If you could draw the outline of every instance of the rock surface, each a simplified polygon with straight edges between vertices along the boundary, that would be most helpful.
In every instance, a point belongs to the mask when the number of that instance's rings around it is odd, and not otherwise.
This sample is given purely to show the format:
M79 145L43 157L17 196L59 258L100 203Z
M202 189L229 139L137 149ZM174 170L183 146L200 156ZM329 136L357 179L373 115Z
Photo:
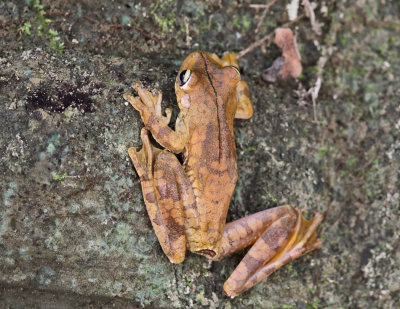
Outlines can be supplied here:
M317 19L323 23L321 36L313 32L308 19L304 18L293 26L302 57L303 73L298 80L286 80L273 84L264 84L259 75L280 54L277 46L267 45L266 50L256 49L239 60L244 78L250 85L255 113L251 120L236 122L235 130L238 156L239 178L228 219L233 220L264 209L286 203L301 207L309 218L317 210L327 216L319 232L323 248L284 267L247 292L232 300L223 294L221 286L245 253L241 252L218 262L210 263L202 257L190 254L181 265L171 265L158 244L145 210L138 178L127 156L127 147L141 147L139 135L142 124L137 112L125 104L122 95L133 81L140 80L150 89L163 91L163 107L173 107L175 118L177 113L173 89L175 75L181 62L190 51L200 49L220 53L226 50L240 51L287 20L285 5L278 3L271 8L257 37L254 31L261 13L229 1L160 1L152 3L112 2L103 0L98 2L84 1L75 6L64 1L42 1L43 8L33 7L34 1L0 2L0 307L67 308L71 307L230 308L398 308L400 295L399 209L400 193L400 82L398 76L400 66L398 34L400 30L399 3L394 1L322 1L315 11ZM41 9L50 20L43 35L38 34ZM50 28L58 30L58 34L48 32Z

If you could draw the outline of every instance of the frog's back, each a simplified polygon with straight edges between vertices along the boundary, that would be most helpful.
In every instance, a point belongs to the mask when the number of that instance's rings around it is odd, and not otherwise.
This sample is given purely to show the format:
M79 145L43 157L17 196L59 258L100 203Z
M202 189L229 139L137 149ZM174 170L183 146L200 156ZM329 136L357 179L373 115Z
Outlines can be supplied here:
M214 55L201 52L196 52L189 55L182 64L175 86L178 103L182 109L182 121L188 131L188 140L184 151L185 163L185 170L190 180L195 198L195 205L191 205L186 211L186 221L185 226L188 246L189 250L212 256L218 253L219 244L225 225L226 216L237 178L236 153L233 132L233 121L237 106L236 95L236 86L241 79L236 68L227 67Z
M212 96L203 96L203 101L196 106L198 110L192 115L202 115L190 121L189 135L185 170L191 182L196 200L196 206L199 217L199 229L196 234L196 239L192 241L188 239L190 251L205 252L211 256L218 248L225 224L227 212L237 179L237 173L236 152L233 131L234 112L227 113L226 104L223 99ZM219 106L217 111L217 103Z

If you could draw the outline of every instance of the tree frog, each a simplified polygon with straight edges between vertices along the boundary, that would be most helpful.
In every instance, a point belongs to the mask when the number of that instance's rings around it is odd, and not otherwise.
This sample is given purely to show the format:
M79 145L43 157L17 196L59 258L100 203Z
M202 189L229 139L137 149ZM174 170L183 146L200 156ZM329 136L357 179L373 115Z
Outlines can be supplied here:
M227 212L238 176L233 124L235 118L248 119L253 113L248 84L241 79L236 54L230 52L221 58L213 54L201 52L192 52L183 62L175 80L175 91L180 112L177 118L174 130L170 128L171 110L167 108L164 116L161 110L162 95L152 93L138 84L132 85L140 97L125 92L124 97L139 113L145 125L140 134L144 147L139 151L132 147L127 151L140 178L144 200L148 214L162 249L172 263L181 263L184 259L186 250L202 255L212 260L217 260L251 245L250 249L224 284L223 288L226 294L233 297L245 291L285 264L321 246L321 242L316 236L316 228L324 217L318 212L310 222L303 217L300 210L288 205L267 209L226 224ZM162 148L157 148L149 141L149 131ZM181 154L182 160L177 159L177 154Z

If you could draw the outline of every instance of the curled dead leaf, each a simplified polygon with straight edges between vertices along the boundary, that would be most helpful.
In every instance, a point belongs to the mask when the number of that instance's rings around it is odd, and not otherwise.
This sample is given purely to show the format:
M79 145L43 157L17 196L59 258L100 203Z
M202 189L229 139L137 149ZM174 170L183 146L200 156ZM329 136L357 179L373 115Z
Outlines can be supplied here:
M266 69L262 72L262 76L263 80L271 83L275 83L278 77L281 76L284 68L285 62L285 60L283 56L281 56L276 59L270 67Z
M297 46L292 31L288 28L277 28L275 32L275 39L274 41L277 46L281 48L283 57L285 58L285 65L282 74L283 78L290 74L293 77L297 77L302 71L302 67L300 59L300 55L298 51Z

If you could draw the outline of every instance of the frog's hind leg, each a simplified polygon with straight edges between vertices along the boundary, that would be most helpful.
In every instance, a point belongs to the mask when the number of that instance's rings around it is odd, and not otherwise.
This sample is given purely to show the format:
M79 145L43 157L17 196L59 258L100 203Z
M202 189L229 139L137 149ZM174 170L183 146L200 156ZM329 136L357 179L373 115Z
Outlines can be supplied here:
M236 93L237 107L235 115L235 118L242 119L249 119L253 114L253 109L251 101L249 88L247 84L244 80L240 80L236 87ZM222 67L233 66L239 70L239 67L237 59L237 54L232 52L225 54L221 59L215 54L210 54L211 58Z
M148 214L160 244L164 252L173 263L179 263L184 260L186 247L186 240L184 224L184 209L180 192L185 190L184 186L188 184L188 181L185 177L183 169L175 155L165 150L161 150L151 145L146 128L141 130L141 136L143 143L143 148L138 152L133 147L128 150L129 155L137 171L140 178L144 200Z
M315 230L322 220L322 215L317 213L313 219L309 221L302 216L301 212L288 205L286 205L259 212L227 224L221 242L221 251L217 259L252 244L254 244L225 283L224 290L227 295L234 297L248 289L260 281L285 264L321 246L320 240L316 238Z
M137 149L133 147L128 148L128 153L132 161L141 181L142 187L144 183L148 184L152 182L154 158L154 155L158 154L161 150L151 145L148 135L148 130L142 127L141 134L141 139L143 143L143 148L139 151L135 150ZM145 194L144 190L143 192L144 196ZM150 192L145 193L151 193Z

